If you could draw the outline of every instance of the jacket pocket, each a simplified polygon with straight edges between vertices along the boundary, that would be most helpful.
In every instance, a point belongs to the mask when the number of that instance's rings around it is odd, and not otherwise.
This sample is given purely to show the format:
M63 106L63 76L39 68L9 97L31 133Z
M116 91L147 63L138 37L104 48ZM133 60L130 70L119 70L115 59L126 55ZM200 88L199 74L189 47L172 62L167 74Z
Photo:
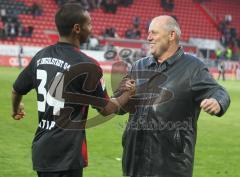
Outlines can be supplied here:
M184 143L181 135L179 130L176 130L173 135L173 143L175 147L177 153L184 153L184 144L182 143Z
M122 147L124 147L126 142L127 131L125 130L122 136Z

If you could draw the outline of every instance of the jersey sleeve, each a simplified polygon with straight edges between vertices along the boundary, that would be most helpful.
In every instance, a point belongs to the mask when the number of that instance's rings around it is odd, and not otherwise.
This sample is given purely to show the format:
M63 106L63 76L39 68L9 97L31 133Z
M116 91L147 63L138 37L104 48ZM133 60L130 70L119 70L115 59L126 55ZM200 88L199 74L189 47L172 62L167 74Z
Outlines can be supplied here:
M101 78L98 83L95 91L92 92L91 95L99 98L105 99L107 101L104 101L104 105L102 105L102 107L106 106L109 100L109 97L107 92L105 83L103 78ZM94 105L93 108L96 108Z
M35 75L33 70L34 68L33 69L34 64L33 59L32 60L29 64L19 75L13 85L13 89L18 93L22 95L23 95L27 94L30 90L34 88L34 81Z

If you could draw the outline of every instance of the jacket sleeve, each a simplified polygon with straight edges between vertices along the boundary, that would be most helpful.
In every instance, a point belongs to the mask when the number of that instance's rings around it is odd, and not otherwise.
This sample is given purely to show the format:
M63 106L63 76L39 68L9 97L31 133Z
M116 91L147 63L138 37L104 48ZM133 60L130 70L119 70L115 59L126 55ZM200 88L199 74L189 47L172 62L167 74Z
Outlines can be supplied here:
M199 65L201 66L197 68L191 78L190 82L190 86L193 93L194 102L195 101L199 103L204 99L211 98L215 98L218 102L220 104L221 110L216 116L220 117L221 116L225 113L228 108L230 104L230 99L229 95L225 89L217 83L210 73L205 65Z

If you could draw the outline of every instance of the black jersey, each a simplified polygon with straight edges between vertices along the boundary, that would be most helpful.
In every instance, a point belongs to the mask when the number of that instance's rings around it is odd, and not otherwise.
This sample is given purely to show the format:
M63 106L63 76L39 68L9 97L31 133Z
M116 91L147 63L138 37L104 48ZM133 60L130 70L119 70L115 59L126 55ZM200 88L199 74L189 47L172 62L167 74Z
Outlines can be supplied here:
M81 129L65 126L67 124L56 124L56 118L58 118L62 115L68 115L72 122L79 122L87 119L88 105L86 100L81 103L69 99L69 97L78 97L75 95L79 93L89 96L101 98L107 100L108 96L104 87L101 83L102 71L95 60L92 59L84 54L78 49L67 43L60 43L44 48L35 55L30 63L21 73L18 77L13 86L16 92L23 95L27 93L32 89L36 89L38 106L39 125L36 131L32 146L32 157L34 170L39 171L60 171L72 169L78 169L87 166L87 158L86 139L84 125ZM107 101L101 101L101 106L104 107L107 103Z

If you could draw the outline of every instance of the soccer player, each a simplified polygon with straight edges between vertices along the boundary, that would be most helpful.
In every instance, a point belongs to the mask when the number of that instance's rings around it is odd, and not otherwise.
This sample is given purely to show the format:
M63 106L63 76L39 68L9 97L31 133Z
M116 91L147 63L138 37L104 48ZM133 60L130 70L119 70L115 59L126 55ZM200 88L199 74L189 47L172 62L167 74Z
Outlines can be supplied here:
M90 104L97 108L100 113L104 115L108 115L118 111L121 105L124 105L134 93L134 84L131 80L124 86L125 92L120 97L113 99L109 98L102 82L102 70L95 61L83 53L79 50L80 44L86 41L91 32L92 27L89 13L78 4L70 3L61 7L55 16L55 21L60 37L59 42L53 45L47 47L38 52L32 59L30 63L20 74L13 85L12 98L12 117L16 120L22 119L25 115L23 104L21 102L22 96L28 93L31 89L35 89L37 93L39 123L32 146L32 153L33 169L36 170L39 177L81 177L83 168L87 166L87 161L86 140L84 126L85 126L88 110L88 105Z

